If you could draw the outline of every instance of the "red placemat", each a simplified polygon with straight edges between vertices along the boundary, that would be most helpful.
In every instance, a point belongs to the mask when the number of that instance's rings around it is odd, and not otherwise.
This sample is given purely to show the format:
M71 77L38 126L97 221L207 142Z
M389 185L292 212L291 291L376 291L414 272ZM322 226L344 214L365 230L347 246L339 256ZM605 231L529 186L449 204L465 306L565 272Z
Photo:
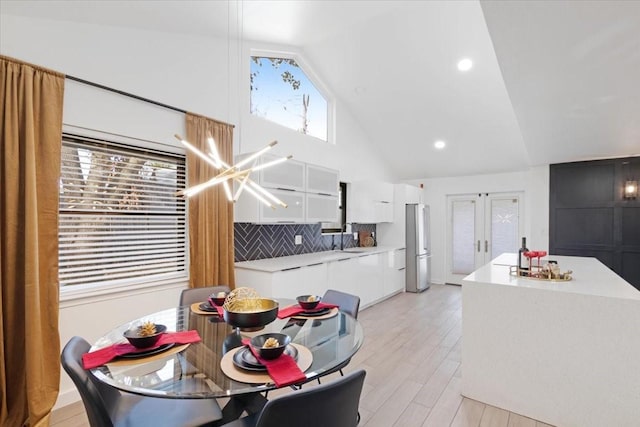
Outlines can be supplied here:
M303 308L298 304L286 307L279 310L277 317L281 319L297 315L305 312L312 311L316 311L327 308L335 308L339 306L337 305L320 302L315 309L311 310L307 310Z
M273 380L277 387L282 387L300 382L306 379L306 375L301 370L294 359L289 354L283 354L277 358L272 360L266 360L261 358L257 353L249 344L250 340L245 338L242 342L248 347L259 362L265 366L269 375Z
M141 350L128 343L120 343L105 347L92 352L86 353L82 356L83 364L84 369L91 369L103 365L117 357L122 355L140 351ZM173 343L180 344L184 344L197 342L201 340L197 330L188 330L188 331L163 333L157 343L152 348L156 348L162 345Z

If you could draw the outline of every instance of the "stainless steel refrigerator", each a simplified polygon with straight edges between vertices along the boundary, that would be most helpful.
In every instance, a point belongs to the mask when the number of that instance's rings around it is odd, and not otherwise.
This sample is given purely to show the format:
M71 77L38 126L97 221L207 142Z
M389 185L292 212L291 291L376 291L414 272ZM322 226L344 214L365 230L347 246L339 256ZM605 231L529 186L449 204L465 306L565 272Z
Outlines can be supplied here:
M406 204L406 292L422 292L430 287L431 271L431 261L430 228L429 224L430 220L429 206L422 204Z

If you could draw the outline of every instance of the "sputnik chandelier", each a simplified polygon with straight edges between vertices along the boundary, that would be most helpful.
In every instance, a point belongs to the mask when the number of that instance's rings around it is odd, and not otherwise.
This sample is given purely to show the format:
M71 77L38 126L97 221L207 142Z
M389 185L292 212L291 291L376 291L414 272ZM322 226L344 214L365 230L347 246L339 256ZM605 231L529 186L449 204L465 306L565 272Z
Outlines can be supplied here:
M198 184L177 192L178 196L191 197L210 187L222 184L227 198L230 202L236 202L244 190L269 207L275 209L274 203L286 208L286 204L254 181L250 179L250 174L283 162L289 160L292 156L283 157L266 163L256 164L259 158L277 144L277 141L273 141L264 148L248 156L232 166L223 161L220 156L213 138L209 135L207 139L209 150L208 155L177 134L175 136L184 146L219 172L216 176L205 182ZM236 193L232 195L229 180L239 183ZM249 168L245 169L240 168L253 162Z

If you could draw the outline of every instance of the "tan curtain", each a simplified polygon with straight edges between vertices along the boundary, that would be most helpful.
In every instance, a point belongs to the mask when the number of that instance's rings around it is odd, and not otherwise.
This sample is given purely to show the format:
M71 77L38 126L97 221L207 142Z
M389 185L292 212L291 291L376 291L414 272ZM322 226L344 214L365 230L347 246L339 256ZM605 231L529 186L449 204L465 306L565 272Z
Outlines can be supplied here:
M0 425L5 426L48 426L51 410L57 398L60 380L60 350L58 326L59 295L58 278L58 208L64 81L63 75L9 58L0 55L0 282L1 286L0 365Z
M199 287L219 285L228 285L233 289L235 285L234 257L233 206L227 199L223 187L219 185L208 189L189 199L190 278L190 287ZM228 164L233 164L233 126L204 117L190 113L186 114L186 139L204 152L208 152L207 136L211 135L215 140L221 157ZM189 186L204 182L215 176L217 171L189 151L187 157L187 177Z

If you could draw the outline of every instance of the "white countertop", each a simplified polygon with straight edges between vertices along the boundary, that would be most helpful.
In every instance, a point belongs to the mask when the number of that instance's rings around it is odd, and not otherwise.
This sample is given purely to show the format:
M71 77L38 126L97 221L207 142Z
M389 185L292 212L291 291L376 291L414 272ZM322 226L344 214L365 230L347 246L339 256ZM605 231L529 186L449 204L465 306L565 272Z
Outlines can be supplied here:
M509 274L509 266L517 264L517 255L505 253L496 258L492 261L469 275L464 279L463 283L492 284L540 289L571 293L628 299L640 300L640 291L627 282L595 258L550 255L540 261L542 266L550 259L557 261L561 272L572 270L572 280L567 282L552 282L513 276Z
M268 272L274 272L339 260L374 254L387 252L404 248L389 246L376 246L374 247L361 247L345 249L344 251L328 251L288 256L249 261L236 262L234 267L245 269Z

